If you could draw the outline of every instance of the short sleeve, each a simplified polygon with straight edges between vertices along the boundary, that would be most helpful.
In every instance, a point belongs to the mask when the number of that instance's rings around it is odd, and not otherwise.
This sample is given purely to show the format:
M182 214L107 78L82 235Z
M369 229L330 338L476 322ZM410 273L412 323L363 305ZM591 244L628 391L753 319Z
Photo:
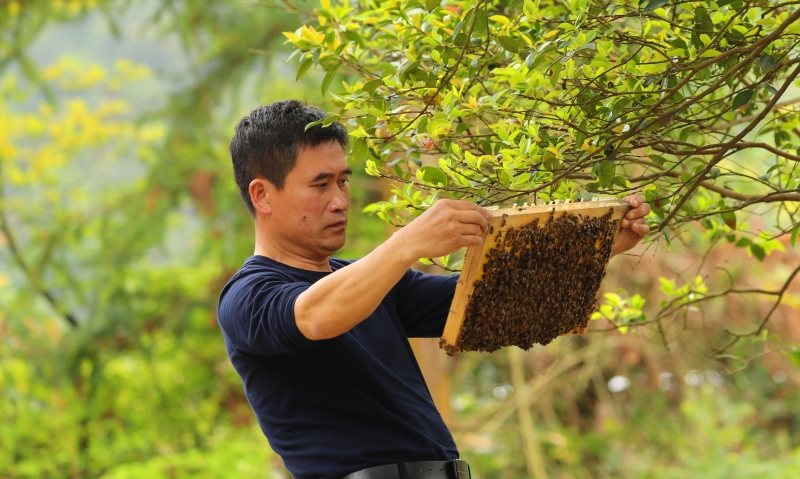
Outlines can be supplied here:
M295 321L294 308L297 297L311 286L311 282L289 282L278 275L268 273L246 276L228 284L222 292L218 308L218 320L221 327L230 339L233 347L245 353L257 355L272 355L284 353L296 353L312 347L316 342L305 337L300 331Z
M449 312L459 275L446 276L425 274L414 270L409 270L395 288L396 309L408 337L441 337Z

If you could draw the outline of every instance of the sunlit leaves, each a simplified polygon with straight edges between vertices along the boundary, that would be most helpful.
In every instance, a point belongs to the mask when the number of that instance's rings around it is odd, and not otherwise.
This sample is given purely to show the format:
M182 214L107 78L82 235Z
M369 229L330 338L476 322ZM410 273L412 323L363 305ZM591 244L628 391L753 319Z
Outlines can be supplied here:
M511 199L531 202L561 198L574 200L588 191L623 195L654 184L660 193L674 199L661 203L651 225L657 228L661 222L689 221L694 215L721 214L731 206L703 200L697 191L684 201L683 193L698 181L717 145L724 144L737 120L756 111L760 101L776 96L787 70L780 61L790 45L783 36L759 45L753 61L740 63L748 52L730 56L730 48L741 48L764 37L766 29L791 29L789 13L778 8L759 15L714 4L672 4L663 0L652 0L636 5L615 7L616 20L609 25L587 2L546 2L527 0L503 9L491 4L453 0L421 3L383 2L366 8L333 1L326 11L339 23L309 24L286 36L303 58L313 58L328 74L339 64L346 86L338 91L329 81L339 113L372 149L373 172L419 189L426 198L446 184L427 167L442 159L440 170L447 180L446 195L501 205ZM705 172L712 181L745 173L726 160ZM791 143L789 126L758 128L759 135L769 133L780 147ZM769 175L759 174L775 188L792 188L790 177L778 168ZM664 10L674 13L671 22L658 18ZM639 167L654 168L642 177ZM356 156L366 158L359 142ZM405 202L393 206L402 215ZM405 213L413 215L422 210L411 207ZM727 195L725 187L712 194ZM545 28L539 17L551 20Z
M614 293L605 293L603 296L604 300L600 305L597 312L592 313L591 320L605 319L616 326L617 330L624 334L628 331L630 325L646 320L646 315L643 311L646 301L642 296L638 294L628 297L621 296L621 291Z

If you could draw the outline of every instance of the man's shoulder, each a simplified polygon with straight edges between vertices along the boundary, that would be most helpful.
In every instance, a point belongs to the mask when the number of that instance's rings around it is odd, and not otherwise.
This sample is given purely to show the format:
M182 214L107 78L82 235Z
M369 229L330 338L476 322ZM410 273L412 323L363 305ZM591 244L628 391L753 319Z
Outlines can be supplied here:
M247 258L244 263L228 281L221 292L221 299L234 291L246 290L255 287L299 282L312 283L324 277L327 273L302 269L285 264L264 256L255 255ZM345 260L331 257L329 261L334 271L343 268L356 260Z
M223 293L230 288L234 284L256 280L261 281L265 280L284 281L290 281L294 278L290 267L266 257L260 256L251 256L246 259L244 263L228 281L223 291Z

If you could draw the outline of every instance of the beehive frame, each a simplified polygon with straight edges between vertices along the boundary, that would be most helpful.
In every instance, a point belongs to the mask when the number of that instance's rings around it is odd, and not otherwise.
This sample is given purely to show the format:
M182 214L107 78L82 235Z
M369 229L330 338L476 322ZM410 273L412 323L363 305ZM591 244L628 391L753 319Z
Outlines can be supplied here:
M599 283L604 275L610 253L610 244L618 231L621 220L631 207L626 201L613 199L569 203L555 203L547 205L515 207L495 210L482 246L467 249L461 276L458 282L440 345L449 354L462 351L475 350L492 351L499 346L494 344L487 348L477 347L473 344L462 345L461 340L468 328L482 327L473 319L467 320L467 312L476 284L483 280L484 270L492 253L496 258L498 244L503 245L507 253L513 251L503 242L506 237L517 235L524 230L534 235L548 227L555 228L560 224L566 223L580 231L581 225L586 225L590 234L580 240L570 239L566 247L574 246L577 241L590 245L594 242L598 252L592 260L593 281L589 291L583 291L584 303L592 296L591 304L582 306L581 312L593 307ZM589 318L587 317L570 330L559 329L558 335L576 332L582 333ZM522 343L500 344L500 346L515 345L528 349L531 345L527 340ZM519 295L544 294L540 291L518 290ZM601 239L590 236L600 234L596 224L602 227L603 245ZM547 344L551 338L547 337L539 343ZM535 295L524 299L524 301L536 300ZM530 318L532 323L543 318ZM550 249L560 253L550 244ZM574 268L580 274L580 267ZM557 284L557 278L551 278ZM556 284L548 287L560 287ZM547 319L551 322L559 319ZM516 253L518 258L523 253ZM510 271L511 276L517 273ZM507 326L498 324L502 328Z

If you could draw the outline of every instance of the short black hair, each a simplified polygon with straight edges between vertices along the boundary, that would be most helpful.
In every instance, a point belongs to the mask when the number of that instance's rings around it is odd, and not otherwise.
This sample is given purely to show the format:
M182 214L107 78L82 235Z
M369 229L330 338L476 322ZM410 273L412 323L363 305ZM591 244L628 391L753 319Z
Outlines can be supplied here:
M255 210L249 195L249 185L257 175L261 175L271 182L280 191L283 187L286 176L294 168L299 152L306 147L313 147L330 140L336 140L344 150L348 143L348 135L345 127L336 121L325 127L317 125L305 130L307 124L320 120L328 116L319 108L307 105L295 100L284 100L257 107L241 120L237 125L229 146L235 179L242 199L250 214L255 218Z

